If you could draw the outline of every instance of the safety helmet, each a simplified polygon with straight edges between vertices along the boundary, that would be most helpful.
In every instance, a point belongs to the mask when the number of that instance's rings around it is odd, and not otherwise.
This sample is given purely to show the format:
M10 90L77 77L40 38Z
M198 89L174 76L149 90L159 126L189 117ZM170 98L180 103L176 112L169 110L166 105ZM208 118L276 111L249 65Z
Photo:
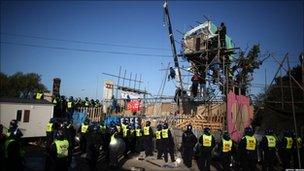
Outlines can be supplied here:
M110 134L115 134L113 133L117 132L117 130L116 126L110 126L109 130Z
M162 128L162 125L160 124L157 125L157 129L159 132Z
M165 122L163 126L164 129L167 129L168 127L168 123Z
M150 121L146 121L146 126L150 126L151 124L151 122Z
M230 139L230 136L228 132L226 130L223 135L223 139L228 140Z
M12 120L11 120L9 128L14 130L15 129L18 127L18 121L14 119Z
M187 129L188 131L192 131L192 125L190 123L188 126L187 124Z
M205 127L204 130L204 134L205 134L209 135L210 133L210 128L209 127Z
M246 127L244 131L245 135L247 135L252 136L253 134L253 129L250 127Z
M90 121L89 118L86 117L84 123L84 124L88 125Z
M273 129L270 128L265 130L265 135L272 135L274 133Z

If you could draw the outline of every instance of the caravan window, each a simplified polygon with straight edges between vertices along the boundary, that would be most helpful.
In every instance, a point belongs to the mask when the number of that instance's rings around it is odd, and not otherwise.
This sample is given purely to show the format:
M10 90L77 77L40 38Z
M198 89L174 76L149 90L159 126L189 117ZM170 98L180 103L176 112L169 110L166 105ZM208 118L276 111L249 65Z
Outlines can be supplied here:
M17 110L16 120L19 121L21 121L22 115L22 110Z
M29 122L30 114L30 110L24 110L24 115L23 122Z

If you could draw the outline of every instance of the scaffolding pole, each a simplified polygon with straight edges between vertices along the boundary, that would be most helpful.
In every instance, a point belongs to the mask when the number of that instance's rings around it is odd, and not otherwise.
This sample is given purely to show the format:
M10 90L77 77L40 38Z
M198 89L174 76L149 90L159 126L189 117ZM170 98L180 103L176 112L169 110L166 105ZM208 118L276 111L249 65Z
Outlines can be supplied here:
M287 57L288 71L289 79L289 83L290 89L292 109L294 124L295 134L297 140L298 137L297 127L296 118L295 112L294 99L292 85L291 70L289 61L289 57ZM301 165L300 152L297 144L296 146L297 148L298 164L299 169L301 169Z

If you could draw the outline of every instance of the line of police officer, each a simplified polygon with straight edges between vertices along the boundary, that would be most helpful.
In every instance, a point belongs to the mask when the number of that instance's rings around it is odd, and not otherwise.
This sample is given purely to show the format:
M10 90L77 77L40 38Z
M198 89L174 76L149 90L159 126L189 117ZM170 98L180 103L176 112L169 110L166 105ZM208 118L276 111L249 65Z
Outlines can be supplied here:
M298 157L295 154L298 147L299 148L303 163L303 144L302 139L293 137L291 131L285 131L282 139L278 140L272 129L267 129L260 143L262 158L262 170L274 170L274 166L276 165L277 153L278 150L279 158L277 159L281 160L283 169L291 168L292 157L293 155L294 163L294 168L297 168ZM220 153L220 162L222 166L218 170L230 170L230 166L233 160L238 163L237 167L241 170L257 170L256 166L258 161L257 150L258 145L252 128L248 127L245 129L243 137L238 144L232 141L228 133L224 133L218 145L218 150ZM181 150L184 164L188 167L192 167L193 148L194 146L194 157L197 161L197 165L200 170L210 170L211 153L216 144L215 139L211 133L209 128L204 128L204 133L198 138L198 142L196 145L196 138L192 131L192 126L188 124L187 129L183 134L182 141L182 148Z

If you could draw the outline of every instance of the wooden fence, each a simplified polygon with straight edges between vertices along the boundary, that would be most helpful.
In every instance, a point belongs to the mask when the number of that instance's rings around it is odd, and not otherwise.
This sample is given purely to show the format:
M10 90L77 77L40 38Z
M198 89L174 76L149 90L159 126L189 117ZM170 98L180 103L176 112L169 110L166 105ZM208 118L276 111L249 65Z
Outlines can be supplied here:
M79 107L81 108L77 108L76 110L83 113L86 113L88 117L91 120L89 121L95 122L99 122L104 118L105 114L103 112L103 108L101 107Z

